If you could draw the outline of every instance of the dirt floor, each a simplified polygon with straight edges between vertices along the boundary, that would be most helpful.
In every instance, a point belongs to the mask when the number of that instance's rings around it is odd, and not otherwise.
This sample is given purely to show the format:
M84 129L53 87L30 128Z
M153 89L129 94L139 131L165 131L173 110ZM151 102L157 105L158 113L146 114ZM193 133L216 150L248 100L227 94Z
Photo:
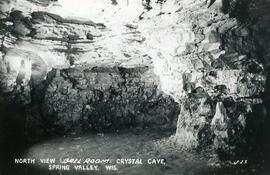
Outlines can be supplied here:
M65 136L58 138L45 141L39 144L34 145L28 149L21 156L15 158L28 158L35 159L35 164L13 164L6 174L19 175L97 175L106 174L139 175L225 175L269 175L268 171L262 166L248 164L235 166L227 163L221 164L215 161L215 156L211 155L207 156L191 151L185 151L177 147L173 143L173 138L170 133L162 133L138 130L133 131L110 134L103 133L89 134L82 136ZM116 159L137 159L141 160L142 164L117 164ZM82 162L89 159L94 160L105 159L111 162L107 164L91 163L87 164ZM53 165L60 165L70 165L70 170L57 170L56 166L54 170L49 170ZM67 159L64 158L73 158L82 161L73 163L61 164L59 162ZM50 158L57 160L55 163L41 163L39 159ZM74 165L84 165L89 170L75 170ZM117 170L106 170L106 165L116 165ZM165 163L155 164L148 163L154 163L153 159L163 159ZM90 169L97 165L99 170ZM152 161L148 162L149 158Z

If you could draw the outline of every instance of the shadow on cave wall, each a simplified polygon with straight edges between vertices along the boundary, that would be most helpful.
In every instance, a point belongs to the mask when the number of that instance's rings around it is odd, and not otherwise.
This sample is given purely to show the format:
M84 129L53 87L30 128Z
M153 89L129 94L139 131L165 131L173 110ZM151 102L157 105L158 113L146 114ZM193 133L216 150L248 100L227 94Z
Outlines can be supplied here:
M261 95L264 99L264 103L260 105L254 107L254 112L248 116L247 124L247 128L245 133L248 138L250 138L244 149L244 150L258 154L253 156L259 156L259 154L266 159L270 159L270 128L270 69L269 65L270 61L270 53L269 49L270 43L270 31L269 33L270 25L270 15L269 17L270 9L270 2L266 0L222 0L222 10L225 14L229 14L230 17L237 19L239 24L239 28L245 28L250 33L245 37L241 37L242 41L242 45L237 44L236 40L239 40L239 36L234 35L233 31L223 35L224 40L222 45L227 45L229 49L227 51L237 52L248 56L249 59L256 59L260 63L264 65L267 80L264 94ZM248 149L252 147L252 150Z
M253 0L235 0L237 1L231 0L222 0L222 9L223 13L228 14L233 18L237 18L241 23L246 23L251 21L251 17L249 12L249 8Z
M25 130L24 125L25 127L25 121L26 117L25 112L25 107L15 101L9 101L6 99L6 95L0 91L0 115L1 113L0 122L0 174L6 172L12 164L13 162L13 157L17 157L20 156L29 145L29 144L26 140Z
M265 0L222 0L222 7L221 9L223 13L228 14L233 18L237 18L240 23L244 23L251 24L252 22L256 22L256 20L264 15L266 15L268 14L270 9L270 5L269 1Z
M266 108L267 116L265 123L263 125L263 132L262 139L263 137L262 141L265 142L264 147L264 149L267 154L268 155L266 155L269 161L270 161L270 148L269 150L270 146L270 126L269 128L270 124L270 70L268 70L267 75L267 86L265 94L265 104Z

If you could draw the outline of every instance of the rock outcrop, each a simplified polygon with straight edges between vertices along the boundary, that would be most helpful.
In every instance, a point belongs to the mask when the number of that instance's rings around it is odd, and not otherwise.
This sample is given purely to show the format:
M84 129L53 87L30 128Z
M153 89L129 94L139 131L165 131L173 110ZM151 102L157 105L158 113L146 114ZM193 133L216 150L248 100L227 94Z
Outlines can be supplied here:
M85 66L81 67L60 70L53 70L51 73L51 79L45 90L43 99L39 99L38 94L40 94L39 89L33 91L34 98L31 100L36 100L35 111L35 118L29 118L28 126L33 130L37 130L43 126L51 126L51 128L46 128L45 132L58 133L63 134L73 132L82 133L80 132L112 130L116 131L125 128L133 127L150 128L168 129L175 130L176 126L177 117L179 113L178 104L170 97L159 90L158 78L153 73L150 68L146 67L127 68L119 67L94 67ZM41 120L37 127L36 119L37 115Z
M175 141L181 147L213 150L223 155L234 155L243 151L252 152L263 131L255 128L262 128L269 119L269 15L269 2L265 0L260 1L226 0L207 1L203 0L171 0L154 2L150 1L102 1L101 5L93 0L92 12L87 11L89 4L84 4L79 7L85 10L70 13L70 5L64 0L59 2L22 1L27 5L14 1L3 1L0 25L1 43L1 85L4 92L8 94L8 99L19 100L26 105L28 131L35 130L38 134L71 131L117 129L127 125L131 126L138 125L171 129L177 126Z

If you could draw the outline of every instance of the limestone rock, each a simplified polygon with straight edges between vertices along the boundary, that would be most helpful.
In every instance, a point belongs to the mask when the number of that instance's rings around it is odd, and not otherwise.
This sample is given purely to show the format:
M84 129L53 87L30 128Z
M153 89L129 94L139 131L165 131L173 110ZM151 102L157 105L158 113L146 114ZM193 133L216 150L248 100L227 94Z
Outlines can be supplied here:
M218 102L216 105L216 112L211 122L211 127L214 131L214 134L218 137L225 139L228 138L228 134L227 132L229 120L226 110L222 102Z
M50 125L55 126L57 132L88 130L95 130L99 131L105 129L117 130L129 126L134 126L138 125L142 127L148 127L175 128L179 109L177 104L169 97L159 92L155 81L156 77L146 78L151 75L151 71L149 72L148 68L137 68L129 69L118 67L113 68L97 67L92 68L76 69L69 69L61 71L59 75L54 78L46 91L43 107L43 116L50 116L53 123ZM61 131L60 128L65 129Z
M265 121L264 117L268 112L253 120L264 100L268 107L269 85L266 81L269 77L269 25L268 4L265 0L244 2L231 0L226 1L184 0L141 4L141 0L130 1L128 3L100 0L101 3L68 2L84 10L76 11L62 1L53 3L49 1L21 0L10 3L1 3L0 31L0 51L1 77L1 86L4 92L11 92L11 98L23 100L32 105L27 114L28 130L49 133L81 130L101 130L107 128L117 129L127 125L141 125L145 127L177 128L175 138L179 144L187 143L190 148L209 149L216 151L223 151L230 154L248 142L246 138L253 138L253 142L257 140L256 129ZM35 120L34 116L42 120Z

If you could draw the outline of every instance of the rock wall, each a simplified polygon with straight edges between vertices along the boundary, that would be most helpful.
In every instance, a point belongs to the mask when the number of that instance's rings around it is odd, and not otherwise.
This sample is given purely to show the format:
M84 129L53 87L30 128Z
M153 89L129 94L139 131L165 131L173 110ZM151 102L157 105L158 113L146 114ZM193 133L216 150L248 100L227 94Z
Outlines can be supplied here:
M45 90L43 99L38 98L39 89L34 90L32 101L35 105L32 109L32 118L29 118L29 127L35 127L29 130L37 130L41 128L47 127L46 132L65 134L72 132L83 133L81 132L110 130L117 131L126 128L133 127L148 128L146 127L168 130L176 130L176 125L177 117L179 113L179 108L177 103L170 97L159 90L158 77L154 76L150 68L146 67L127 68L119 67L97 67L89 68L89 66L84 67L59 70L53 70L51 77L51 82L48 84L46 89L40 89L43 91ZM42 120L38 123L35 123L37 115Z
M212 150L223 155L233 155L243 152L255 152L257 142L260 148L265 138L269 116L269 7L269 1L217 0L213 1L199 0L171 0L154 2L137 0L133 1L93 1L90 5L82 1L76 4L82 11L70 11L71 7L66 0L46 4L30 1L6 1L2 3L1 24L1 85L8 98L15 99L26 105L28 131L35 131L39 134L70 131L101 130L105 128L117 129L127 125L157 126L163 128L177 128L174 138L177 144L186 148L195 148L199 150ZM88 12L91 4L93 10Z
M190 30L195 36L190 40L185 40L185 50L181 53L175 54L173 58L167 58L167 69L170 72L165 76L171 78L171 83L178 86L168 86L165 91L169 92L181 105L181 110L178 122L178 128L175 136L177 143L185 147L194 147L198 149L203 149L207 148L216 150L222 155L247 154L264 145L261 135L267 132L262 129L267 119L266 106L264 100L267 75L266 62L268 55L267 46L269 41L266 29L268 29L267 14L269 3L265 2L228 1L216 1L212 4L206 5L202 2L189 2L188 6L184 5L188 2L182 1L182 8L177 12L181 14L178 19L179 25L188 22ZM259 17L257 14L259 9L264 9Z
M239 1L231 5L228 12L231 17L235 17L237 19L239 28L231 30L232 31L222 35L223 40L223 44L226 50L231 51L236 51L239 53L247 55L248 59L249 72L261 72L263 67L265 78L266 76L265 90L262 95L263 104L259 106L255 106L255 110L254 115L251 115L248 117L246 134L249 138L248 143L252 147L254 152L255 152L264 148L264 157L269 158L269 135L266 133L269 133L269 100L269 48L269 26L270 16L269 18L270 6L269 1L262 0L258 1ZM261 64L260 68L257 64Z
M180 144L184 145L188 142L199 149L209 147L217 151L222 155L235 155L240 156L247 155L251 152L259 152L263 146L267 145L262 136L268 131L261 129L269 124L267 110L267 99L265 102L265 96L269 96L265 91L269 83L266 83L267 75L267 66L269 58L267 45L269 45L268 30L269 29L268 22L269 3L266 1L221 1L223 2L216 1L213 5L209 5L207 12L200 10L199 14L192 18L193 28L195 35L195 41L188 44L184 56L190 59L197 57L202 67L191 69L190 72L182 74L183 90L187 91L187 97L181 99L183 102L179 119L176 138ZM173 64L172 67L177 70ZM196 64L195 60L192 65Z
M21 117L25 119L26 135L36 139L42 136L58 134L79 133L93 131L99 132L109 130L117 131L121 129L135 127L139 129L149 128L175 131L179 112L179 106L172 98L161 91L159 77L154 74L152 62L148 55L141 53L140 49L144 46L140 46L144 39L132 25L125 26L126 34L113 36L114 33L103 24L72 18L64 18L58 15L42 11L28 11L13 10L8 17L1 20L3 27L2 36L1 82L2 90L9 102L15 101L25 106L25 116Z

